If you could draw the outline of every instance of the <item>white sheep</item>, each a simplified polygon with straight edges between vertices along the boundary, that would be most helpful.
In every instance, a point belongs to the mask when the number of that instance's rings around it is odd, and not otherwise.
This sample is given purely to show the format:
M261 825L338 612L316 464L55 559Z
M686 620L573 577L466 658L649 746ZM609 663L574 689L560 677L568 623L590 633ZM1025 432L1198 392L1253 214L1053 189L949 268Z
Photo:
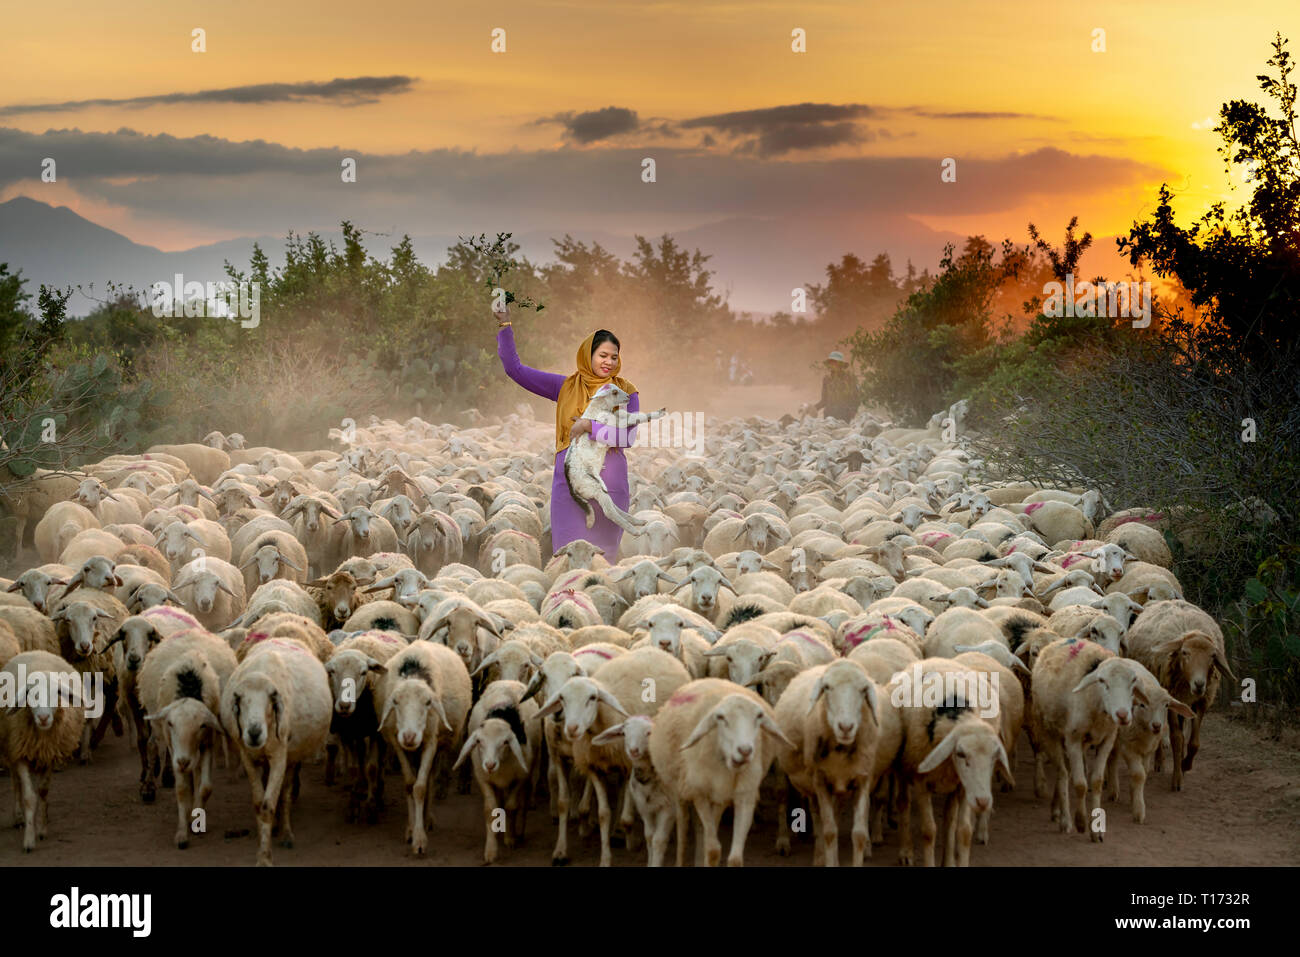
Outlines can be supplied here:
M1169 694L1150 671L1138 664L1139 685L1147 698L1145 702L1135 699L1132 719L1129 724L1120 728L1108 762L1107 773L1107 795L1110 800L1119 801L1119 766L1122 760L1127 769L1130 785L1130 809L1135 823L1142 824L1146 819L1145 784L1148 771L1147 765L1160 745L1165 723L1172 720L1170 713L1186 719L1194 718L1193 710Z
M586 528L593 528L596 514L590 503L594 501L608 519L627 531L635 534L641 531L645 524L615 505L600 474L610 445L596 441L588 432L573 438L565 455L564 472L569 491L586 516ZM616 414L614 410L626 404L630 397L625 391L608 382L593 394L581 417L611 428L629 428L663 416L667 410Z
M447 754L460 746L472 701L472 692L469 674L461 657L445 646L426 641L417 641L403 649L388 662L384 678L380 683L376 703L380 711L379 728L397 755L407 790L408 821L406 839L418 857L427 852L426 813L433 794L428 787L429 776L436 756L441 752L448 767L452 763ZM439 775L437 791L445 790L446 775Z
M775 719L794 747L779 754L779 765L795 789L809 801L817 799L815 863L838 866L837 797L853 795L852 866L861 866L871 851L868 814L875 765L876 738L880 727L877 687L863 667L855 661L844 660L812 668L794 677L775 707ZM788 828L788 818L784 815L779 827Z
M787 747L795 747L781 730L767 704L755 693L722 679L706 678L691 681L670 698L657 713L650 739L652 765L667 791L676 803L678 816L684 816L687 803L694 805L702 830L700 844L706 866L716 866L722 857L718 829L723 811L730 805L734 811L729 866L743 866L744 846L752 820L761 782L776 756L776 748L763 737L765 733Z
M291 809L302 762L318 754L328 733L332 708L329 681L323 664L299 642L274 637L257 644L236 668L221 694L221 720L228 735L235 740L251 789L259 830L257 865L271 866L272 828L278 818L282 846L292 847Z

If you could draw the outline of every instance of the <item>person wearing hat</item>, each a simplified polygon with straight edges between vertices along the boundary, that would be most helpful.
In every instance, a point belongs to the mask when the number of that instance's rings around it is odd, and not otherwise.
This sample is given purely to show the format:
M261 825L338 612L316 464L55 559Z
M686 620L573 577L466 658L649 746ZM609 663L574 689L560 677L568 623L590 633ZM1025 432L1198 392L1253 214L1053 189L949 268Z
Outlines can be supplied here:
M828 360L828 372L822 383L821 399L813 408L824 412L825 415L849 421L856 412L860 402L857 383L842 352L837 350L830 353Z

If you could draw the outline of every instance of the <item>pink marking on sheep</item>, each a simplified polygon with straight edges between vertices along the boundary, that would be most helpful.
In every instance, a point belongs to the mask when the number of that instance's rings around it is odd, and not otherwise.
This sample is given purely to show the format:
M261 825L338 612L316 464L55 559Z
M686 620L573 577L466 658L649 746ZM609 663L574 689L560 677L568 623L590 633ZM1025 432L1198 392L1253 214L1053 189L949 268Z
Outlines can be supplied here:
M691 692L679 691L667 702L667 706L679 706L698 699L698 694Z
M1065 556L1064 556L1061 562L1061 568L1068 569L1072 565L1084 560L1087 557L1080 553L1071 553Z
M599 649L580 649L574 654L578 655L585 654L596 655L606 659L610 659L614 656L609 652Z
M1042 508L1045 503L1038 502L1029 504L1025 509L1025 514L1031 515L1038 510Z
M1073 638L1068 640L1071 646L1068 656L1071 659L1075 658L1083 649L1084 642Z

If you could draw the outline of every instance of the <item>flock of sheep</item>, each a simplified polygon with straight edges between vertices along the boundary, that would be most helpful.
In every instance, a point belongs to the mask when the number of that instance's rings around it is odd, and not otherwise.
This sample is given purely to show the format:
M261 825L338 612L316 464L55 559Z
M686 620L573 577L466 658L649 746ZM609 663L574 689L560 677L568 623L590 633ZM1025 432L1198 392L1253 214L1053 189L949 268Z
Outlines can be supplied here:
M1104 838L1103 796L1118 800L1120 771L1126 771L1132 817L1145 821L1144 779L1168 760L1178 790L1197 753L1201 723L1228 667L1218 624L1183 598L1156 515L1140 508L1110 515L1096 491L981 482L981 464L938 428L896 429L862 411L852 423L809 417L712 421L702 457L663 447L636 450L632 507L639 532L625 535L618 556L577 540L549 557L550 428L523 410L472 428L388 420L330 436L341 448L292 453L246 446L238 434L107 458L74 474L36 473L15 498L42 563L0 583L0 680L33 690L61 673L104 676L102 715L35 694L0 711L0 754L9 771L25 851L44 837L52 771L87 760L110 728L137 741L142 800L154 801L159 780L174 781L179 848L211 794L215 756L242 764L257 812L258 864L270 864L273 834L292 844L291 812L303 763L323 760L349 827L376 822L388 779L401 772L410 849L426 854L432 801L473 781L483 796L485 862L522 840L527 812L546 792L558 830L552 861L567 863L569 821L599 831L601 865L611 864L614 829L652 865L684 861L694 817L696 863L719 864L721 816L732 810L730 865L740 865L754 814L772 815L783 854L803 821L812 826L816 864L838 864L840 818L851 816L851 861L857 866L896 828L899 862L934 864L938 831L931 798L942 798L944 863L967 865L972 841L987 842L996 792L1009 790L1022 729L1036 759L1034 795L1046 798L1060 830ZM914 854L912 809L920 815L921 855Z

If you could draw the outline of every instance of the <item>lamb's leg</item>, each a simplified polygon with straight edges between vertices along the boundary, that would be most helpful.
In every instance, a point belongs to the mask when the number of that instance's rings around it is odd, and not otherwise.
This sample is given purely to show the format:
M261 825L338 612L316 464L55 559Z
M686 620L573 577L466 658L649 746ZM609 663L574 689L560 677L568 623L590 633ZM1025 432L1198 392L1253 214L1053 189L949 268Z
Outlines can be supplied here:
M945 836L944 861L944 867L956 867L956 851L960 813L960 809L964 802L962 788L958 787L946 797L944 805Z
M788 782L780 789L779 793L777 813L778 823L775 849L779 856L788 856L791 852L792 835L789 808L789 794L790 786Z
M493 786L485 780L480 782L484 811L485 830L484 863L490 865L496 861L498 854L498 842L493 826L493 820L495 811L498 806Z
M675 827L676 843L675 866L684 867L686 846L688 839L688 824L687 820L688 810L687 805L683 802L677 801L675 805Z
M899 841L899 864L905 866L910 866L914 864L914 852L911 825L911 796L912 786L904 781L899 781L897 793L897 810Z
M12 827L17 828L24 826L23 799L22 788L19 774L11 772L10 776L11 780L13 796L13 810Z
M620 508L615 504L607 491L603 490L593 497L593 499L608 519L625 530L634 534L641 531L644 523L640 523L632 516ZM594 512L589 518L588 529L594 524Z
M1065 741L1065 746L1069 767L1069 784L1073 794L1074 807L1073 828L1081 833L1088 832L1087 804L1088 783L1082 741L1072 738ZM1066 833L1071 833L1067 803L1062 815L1062 830ZM1070 794L1066 792L1067 802Z
M405 840L407 844L411 843L413 832L413 824L416 814L412 795L416 776L405 750L398 746L393 749L403 776L408 813Z
M294 836L292 831L291 816L292 806L298 795L299 789L300 764L295 764L292 769L292 787L286 791L282 790L280 801L280 843L282 847L289 848L294 847Z
M156 790L149 766L149 751L152 734L143 718L143 709L133 714L133 721L136 731L136 740L138 755L140 759L141 769L139 791L143 803L152 803L156 796Z
M937 827L933 808L932 797L928 790L918 787L915 799L920 811L921 846L923 867L935 867L935 845L937 837Z
M1191 720L1191 731L1186 747L1186 752L1183 764L1183 771L1191 771L1194 759L1199 750L1200 744L1200 734L1207 703L1204 699L1193 705L1194 716Z
M1103 783L1107 761L1115 745L1117 734L1113 732L1107 739L1099 744L1097 753L1089 770L1088 790L1088 831L1092 842L1101 842L1104 838L1104 827L1093 827L1092 823L1096 820L1101 803Z
M971 841L972 833L972 811L968 802L962 799L957 810L958 815L957 834L957 866L968 867L970 862Z
M667 845L674 819L667 808L662 808L653 819L653 828L651 818L647 817L645 821L646 839L648 847L648 867L659 867L663 866Z

